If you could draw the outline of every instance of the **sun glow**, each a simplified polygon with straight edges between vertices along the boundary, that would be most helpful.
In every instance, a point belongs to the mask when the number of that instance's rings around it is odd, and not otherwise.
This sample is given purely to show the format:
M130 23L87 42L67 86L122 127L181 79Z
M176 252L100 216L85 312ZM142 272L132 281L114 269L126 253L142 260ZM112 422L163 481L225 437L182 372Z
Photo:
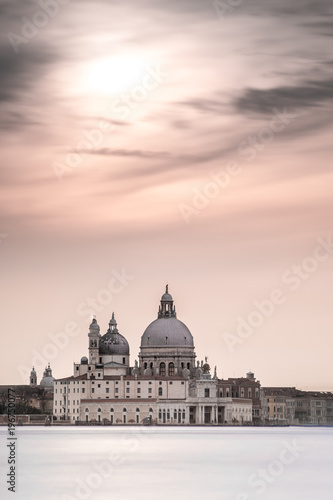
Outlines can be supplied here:
M87 79L86 81L89 89L95 92L106 94L113 94L125 92L134 86L139 84L145 72L145 67L148 63L139 57L124 55L123 55L105 59L101 59L93 63L89 69Z

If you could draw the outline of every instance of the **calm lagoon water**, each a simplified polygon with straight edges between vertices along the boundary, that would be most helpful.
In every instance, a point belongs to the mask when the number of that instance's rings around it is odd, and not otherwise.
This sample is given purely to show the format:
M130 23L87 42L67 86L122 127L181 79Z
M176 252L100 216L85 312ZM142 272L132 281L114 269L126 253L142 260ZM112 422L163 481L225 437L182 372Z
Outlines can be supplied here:
M6 476L8 470L7 428L0 427L1 441L1 479L0 498L61 500L88 499L109 500L113 499L162 500L170 499L195 500L199 499L212 500L333 500L333 428L256 428L178 427L74 427L16 427L17 447L17 490L15 494L7 491Z

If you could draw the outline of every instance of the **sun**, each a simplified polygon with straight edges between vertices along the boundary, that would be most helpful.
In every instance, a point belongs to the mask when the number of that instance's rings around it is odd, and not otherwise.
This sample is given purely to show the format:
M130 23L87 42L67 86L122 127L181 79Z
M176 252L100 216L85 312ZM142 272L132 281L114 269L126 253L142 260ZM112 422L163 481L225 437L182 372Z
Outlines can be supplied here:
M101 94L117 94L125 92L140 83L145 71L145 67L148 63L142 57L138 57L131 55L121 55L112 57L100 59L92 63L89 67L86 82L89 90Z

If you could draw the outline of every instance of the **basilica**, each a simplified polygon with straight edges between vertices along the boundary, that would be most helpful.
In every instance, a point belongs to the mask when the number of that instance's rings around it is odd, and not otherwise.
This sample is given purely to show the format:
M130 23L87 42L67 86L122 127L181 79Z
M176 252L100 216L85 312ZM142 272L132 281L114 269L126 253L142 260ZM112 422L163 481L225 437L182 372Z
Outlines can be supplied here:
M74 372L72 376L54 381L54 393L53 416L54 420L65 420L73 424L120 424L199 425L248 424L252 424L252 408L254 389L248 389L248 394L236 392L233 387L218 379L216 367L213 374L207 360L201 362L196 360L193 336L185 324L178 319L173 299L166 286L165 292L162 296L156 319L149 324L142 336L138 361L131 367L129 343L120 332L113 312L106 333L102 335L97 320L93 319L88 331L88 356L83 356L79 363L74 363ZM248 386L255 385L253 373L247 374Z

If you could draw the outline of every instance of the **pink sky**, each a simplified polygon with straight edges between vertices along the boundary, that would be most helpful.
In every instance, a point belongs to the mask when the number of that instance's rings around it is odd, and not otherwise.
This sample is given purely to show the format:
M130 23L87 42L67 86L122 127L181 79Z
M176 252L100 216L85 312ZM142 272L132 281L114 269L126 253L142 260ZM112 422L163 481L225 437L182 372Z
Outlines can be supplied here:
M282 385L332 390L332 294L333 272L329 243L321 244L332 236L332 104L333 94L331 1L248 0L219 17L212 2L200 1L72 2L61 4L54 16L37 17L41 9L34 1L8 1L2 3L1 76L0 98L2 134L0 244L1 288L1 321L7 354L0 367L0 383L22 383L22 367L31 368L35 352L42 353L51 337L73 321L82 333L68 339L68 345L49 360L56 378L72 374L72 363L87 353L87 332L91 317L76 312L88 297L96 297L123 268L132 279L95 313L103 334L114 310L120 331L131 345L131 365L137 357L142 333L157 314L159 300L168 281L180 319L186 323L194 337L198 360L208 357L220 377L243 376L250 368L265 386ZM249 336L230 349L226 334L236 335L239 318L246 319L278 288L284 298ZM29 32L25 19L46 25ZM293 289L291 276L300 273L299 285Z

